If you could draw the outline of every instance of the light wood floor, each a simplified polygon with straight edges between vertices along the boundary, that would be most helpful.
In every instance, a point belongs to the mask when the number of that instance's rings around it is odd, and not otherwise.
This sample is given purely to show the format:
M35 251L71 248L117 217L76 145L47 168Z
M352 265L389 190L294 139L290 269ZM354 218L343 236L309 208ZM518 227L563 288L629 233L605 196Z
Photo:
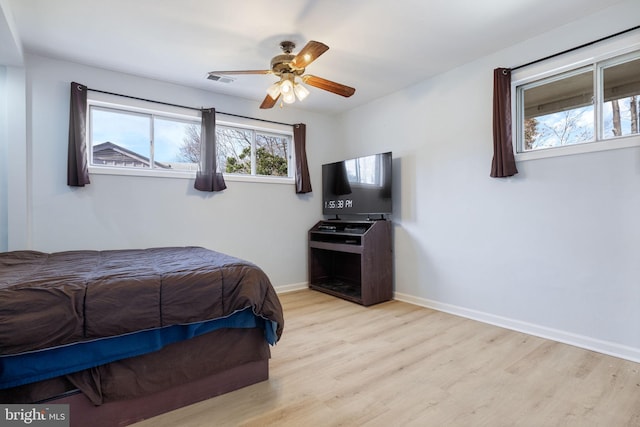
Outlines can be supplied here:
M285 311L285 329L282 339L272 350L270 380L136 424L137 427L264 426L543 426L640 426L640 364L627 361L397 301L388 302L367 308L313 291L307 290L280 295Z

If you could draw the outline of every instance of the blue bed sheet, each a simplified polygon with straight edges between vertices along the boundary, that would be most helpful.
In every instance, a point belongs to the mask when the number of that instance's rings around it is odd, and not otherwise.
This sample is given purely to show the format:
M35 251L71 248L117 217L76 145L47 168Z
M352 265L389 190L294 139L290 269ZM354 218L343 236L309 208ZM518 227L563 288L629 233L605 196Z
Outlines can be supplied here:
M277 340L275 322L261 318L253 313L251 308L246 308L226 317L191 324L177 325L84 342L14 355L0 356L0 389L18 386L75 372L115 361L156 351L169 344L192 338L222 328L263 328L265 332L265 339L273 346Z

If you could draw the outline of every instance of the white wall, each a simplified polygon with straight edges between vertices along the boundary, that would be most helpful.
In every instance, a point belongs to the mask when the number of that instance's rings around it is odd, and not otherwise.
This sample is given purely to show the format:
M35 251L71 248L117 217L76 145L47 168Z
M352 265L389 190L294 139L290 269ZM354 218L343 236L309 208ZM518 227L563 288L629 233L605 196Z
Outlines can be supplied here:
M9 5L7 0L0 0L0 251L6 251L9 246L9 240L26 239L26 235L13 233L9 231L10 216L19 223L25 220L26 216L24 209L20 212L20 218L14 217L15 211L10 211L9 207L10 203L25 208L26 197L19 195L22 186L18 189L9 186L9 176L19 168L25 169L26 153L19 148L24 149L25 130L24 123L25 117L24 100L25 83L24 78L22 46L16 31ZM9 141L18 141L18 143L9 145ZM24 230L24 226L19 227Z
M30 235L29 248L43 251L130 248L177 245L199 245L247 259L261 266L270 277L275 287L306 283L306 231L321 217L320 190L320 165L326 155L327 141L336 141L334 121L327 116L309 113L291 108L270 112L259 111L257 102L228 97L172 84L32 55L26 57L27 91L27 148L30 153L28 171L31 187L29 199L30 219L26 226ZM225 192L213 194L193 190L193 180L103 175L91 175L92 183L84 188L71 188L66 185L66 166L68 131L69 85L73 80L92 88L195 107L214 106L220 111L256 117L260 116L288 123L307 123L307 153L311 163L312 184L315 191L309 195L296 195L294 185L236 182L228 181ZM20 180L19 176L10 176L9 181Z
M5 66L0 66L0 158L0 252L6 251L8 247L8 202L7 204L8 162L7 160L8 148L7 116L6 109L7 99L6 95L7 89L7 71Z
M4 125L0 133L5 142L0 142L3 160L0 160L0 219L0 247L6 250L16 247L26 247L29 243L29 229L28 225L30 216L29 201L30 183L28 177L28 153L26 141L27 136L26 119L26 104L25 95L26 91L25 72L23 67L6 66L4 70L3 91L0 100L4 105L0 110L4 109L4 114L0 113L4 121Z
M345 114L342 118L343 138L351 155L390 150L394 151L395 290L398 298L640 361L640 220L640 148L633 148L517 163L520 173L512 179L489 178L492 155L492 70L499 66L514 66L635 26L640 12L640 2L632 1L438 76Z

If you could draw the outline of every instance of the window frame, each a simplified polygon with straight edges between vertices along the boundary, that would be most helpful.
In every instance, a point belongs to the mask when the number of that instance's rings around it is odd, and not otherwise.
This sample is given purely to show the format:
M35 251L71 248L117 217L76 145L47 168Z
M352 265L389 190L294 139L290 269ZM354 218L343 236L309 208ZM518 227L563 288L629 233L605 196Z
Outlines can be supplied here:
M282 179L295 183L295 155L293 143L293 130L289 127L288 131L279 131L254 124L249 124L250 119L243 119L241 123L216 119L216 125L221 127L234 128L252 131L251 170L251 175L245 174L223 173L225 180L228 178L232 180L245 180L249 178L252 180L268 179L268 181ZM276 176L260 175L256 173L256 142L258 133L269 136L269 135L282 137L286 136L289 141L288 153L289 157L287 166L288 168L288 177Z
M201 123L201 116L197 110L162 104L136 99L124 98L120 96L95 92L91 92L88 97L87 108L87 157L89 173L99 175L111 175L164 178L195 179L196 171L172 170L153 168L131 168L92 164L93 148L91 110L93 106L104 109L118 110L124 113L149 115L172 120ZM269 135L287 136L289 144L288 155L288 176L270 176L266 175L222 173L226 181L252 182L295 185L295 158L293 136L293 130L290 126L269 123L242 117L232 116L232 120L216 117L216 125L246 129ZM252 149L252 169L255 170L255 140Z
M624 62L636 58L640 58L640 33L636 31L583 48L512 72L511 81L512 141L515 160L520 161L539 159L640 146L640 134L625 135L603 138L603 116L602 81L603 69L614 64ZM520 95L520 88L547 79L551 81L591 67L594 78L594 139L590 141L563 146L544 148L527 151L521 151L524 144L524 122L523 99Z

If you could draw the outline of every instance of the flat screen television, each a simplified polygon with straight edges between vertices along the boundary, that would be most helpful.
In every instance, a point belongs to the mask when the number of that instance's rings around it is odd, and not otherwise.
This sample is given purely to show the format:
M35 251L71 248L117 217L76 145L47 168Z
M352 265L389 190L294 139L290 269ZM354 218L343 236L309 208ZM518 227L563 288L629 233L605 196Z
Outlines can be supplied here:
M342 215L364 215L371 216L378 215L383 216L392 213L392 152L388 152L359 157L322 165L323 201L323 215L334 216L338 218Z

